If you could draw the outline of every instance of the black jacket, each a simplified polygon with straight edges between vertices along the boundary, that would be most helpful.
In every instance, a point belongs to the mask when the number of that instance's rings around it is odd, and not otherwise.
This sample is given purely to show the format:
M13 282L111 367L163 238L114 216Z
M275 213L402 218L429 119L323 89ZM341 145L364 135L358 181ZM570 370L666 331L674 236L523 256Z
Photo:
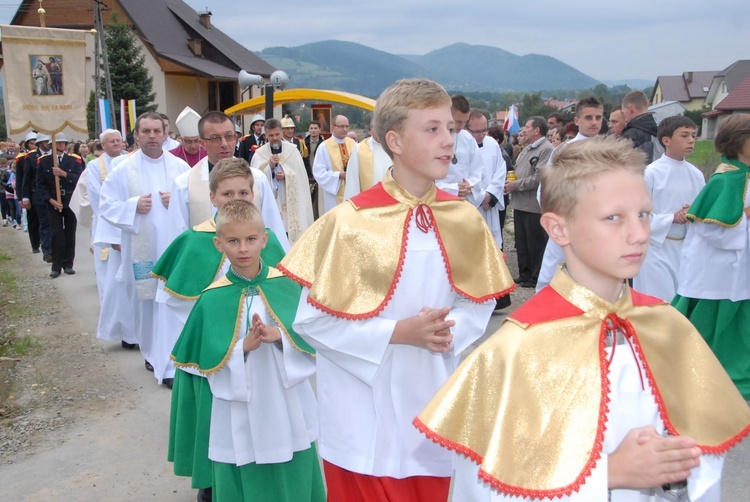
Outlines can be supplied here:
M252 146L260 147L266 143L264 134L262 134L257 142L253 133L250 133L242 138L239 143L239 157L245 159L249 164L255 151Z
M656 138L657 132L657 125L651 113L646 113L636 117L628 123L621 136L633 141L635 148L647 154L646 164L650 164L653 160L653 148L652 137Z
M22 199L29 199L32 204L42 204L46 201L40 198L36 189L37 181L36 183L37 161L40 154L39 149L34 149L27 154L25 158L25 164L22 182L22 189L19 198Z
M56 198L56 194L55 177L52 171L53 167L53 157L49 154L38 158L36 174L36 191L39 199L45 202L52 198ZM68 173L66 177L60 177L60 185L63 201L69 201L75 187L82 172L82 160L79 156L64 154L59 163L59 167Z

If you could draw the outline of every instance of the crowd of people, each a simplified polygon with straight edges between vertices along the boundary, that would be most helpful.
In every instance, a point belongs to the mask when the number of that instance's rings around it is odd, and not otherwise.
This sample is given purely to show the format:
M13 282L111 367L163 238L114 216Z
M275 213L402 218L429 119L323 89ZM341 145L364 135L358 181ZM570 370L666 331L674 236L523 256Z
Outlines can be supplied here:
M247 136L221 111L200 115L187 107L175 121L181 141L170 138L168 117L148 111L137 118L130 146L116 130L106 129L94 144L72 143L63 136L29 135L17 152L0 157L6 201L16 199L25 211L31 249L51 265L51 278L73 273L77 223L89 229L101 309L97 337L141 352L146 370L173 392L167 455L177 475L190 477L199 501L447 500L453 478L453 500L496 501L515 498L593 500L718 500L724 454L750 432L750 291L745 271L750 265L750 115L736 114L723 120L715 142L723 161L709 181L686 159L694 148L697 126L682 115L655 122L643 92L631 91L605 122L603 104L594 97L580 99L569 125L558 115L529 117L515 141L460 95L449 96L439 84L413 78L395 83L379 96L368 138L357 142L344 115L331 117L331 138L324 139L320 122L312 121L304 138L295 137L294 121L253 116ZM538 293L508 316L500 330L459 365L464 351L485 332L491 315L508 307L514 287L536 288ZM506 208L511 210L519 275L511 276L503 255ZM22 219L15 204L2 207L16 227Z

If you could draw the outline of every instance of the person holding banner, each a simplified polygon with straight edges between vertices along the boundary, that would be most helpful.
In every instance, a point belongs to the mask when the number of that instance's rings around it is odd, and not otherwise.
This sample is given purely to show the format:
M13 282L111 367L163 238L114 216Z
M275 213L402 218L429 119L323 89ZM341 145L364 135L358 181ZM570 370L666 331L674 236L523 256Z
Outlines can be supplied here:
M184 161L162 150L165 134L165 124L160 115L152 112L146 112L137 118L134 134L141 148L115 166L102 185L100 205L101 215L106 221L122 230L121 238L122 275L123 286L132 294L135 331L148 371L155 371L150 361L167 360L154 343L154 315L157 280L149 275L153 266L170 243L171 232L167 231L167 209L170 203L169 187L176 177L190 169ZM155 373L158 383L162 383L164 367Z
M63 270L66 274L71 275L75 273L73 268L77 219L70 207L71 197L83 169L82 160L78 155L65 153L69 140L61 133L56 135L54 147L55 154L49 153L38 158L36 177L36 187L39 197L45 204L49 221L51 236L51 246L52 256L50 277L54 279L60 276ZM59 178L59 200L56 185L55 177ZM56 160L53 155L57 156Z

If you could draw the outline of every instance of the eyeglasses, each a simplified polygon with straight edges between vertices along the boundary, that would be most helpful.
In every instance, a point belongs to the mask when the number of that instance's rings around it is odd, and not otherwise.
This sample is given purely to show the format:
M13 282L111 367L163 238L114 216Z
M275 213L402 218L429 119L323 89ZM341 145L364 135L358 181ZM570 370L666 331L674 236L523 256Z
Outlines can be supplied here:
M469 129L467 126L466 130L471 133L474 134L486 134L488 130L487 128L480 130L475 130Z
M349 129L351 127L348 124L342 125L335 124L332 126L336 127L340 127L345 129Z
M207 137L202 137L203 140L214 144L218 144L222 142L222 139L228 143L236 141L236 137L235 133L231 133L224 136L214 135Z
M191 145L198 144L200 140L196 139L191 139L183 138L182 140L184 144ZM218 135L217 138L219 138Z

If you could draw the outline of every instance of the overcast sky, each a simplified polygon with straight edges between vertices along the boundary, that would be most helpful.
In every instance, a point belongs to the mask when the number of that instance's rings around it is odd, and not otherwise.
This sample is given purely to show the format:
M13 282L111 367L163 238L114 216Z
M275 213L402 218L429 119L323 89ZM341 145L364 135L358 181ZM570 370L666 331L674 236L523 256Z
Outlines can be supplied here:
M654 79L659 75L680 74L684 71L721 70L738 59L750 59L747 22L750 18L750 2L746 0L715 0L711 2L684 0L523 0L519 1L487 0L479 2L446 2L438 0L377 0L365 4L356 0L292 1L273 3L218 0L186 0L197 11L209 8L214 24L251 50L259 50L271 46L296 46L311 42L332 39L356 42L394 54L423 54L456 42L494 46L519 55L534 53L552 56L596 79L611 80L636 78Z
M750 0L715 0L709 3L689 0L523 0L512 2L497 0L444 2L440 0L376 0L366 4L357 0L342 0L267 2L228 0L186 0L196 11L211 10L213 24L251 50L260 50L272 46L295 46L317 41L334 39L355 42L394 54L422 54L458 42L494 46L519 55L532 53L552 56L598 80L654 79L659 75L675 75L687 71L721 70L738 59L750 59L747 22L750 18ZM0 19L4 24L10 21L20 2L0 5Z

